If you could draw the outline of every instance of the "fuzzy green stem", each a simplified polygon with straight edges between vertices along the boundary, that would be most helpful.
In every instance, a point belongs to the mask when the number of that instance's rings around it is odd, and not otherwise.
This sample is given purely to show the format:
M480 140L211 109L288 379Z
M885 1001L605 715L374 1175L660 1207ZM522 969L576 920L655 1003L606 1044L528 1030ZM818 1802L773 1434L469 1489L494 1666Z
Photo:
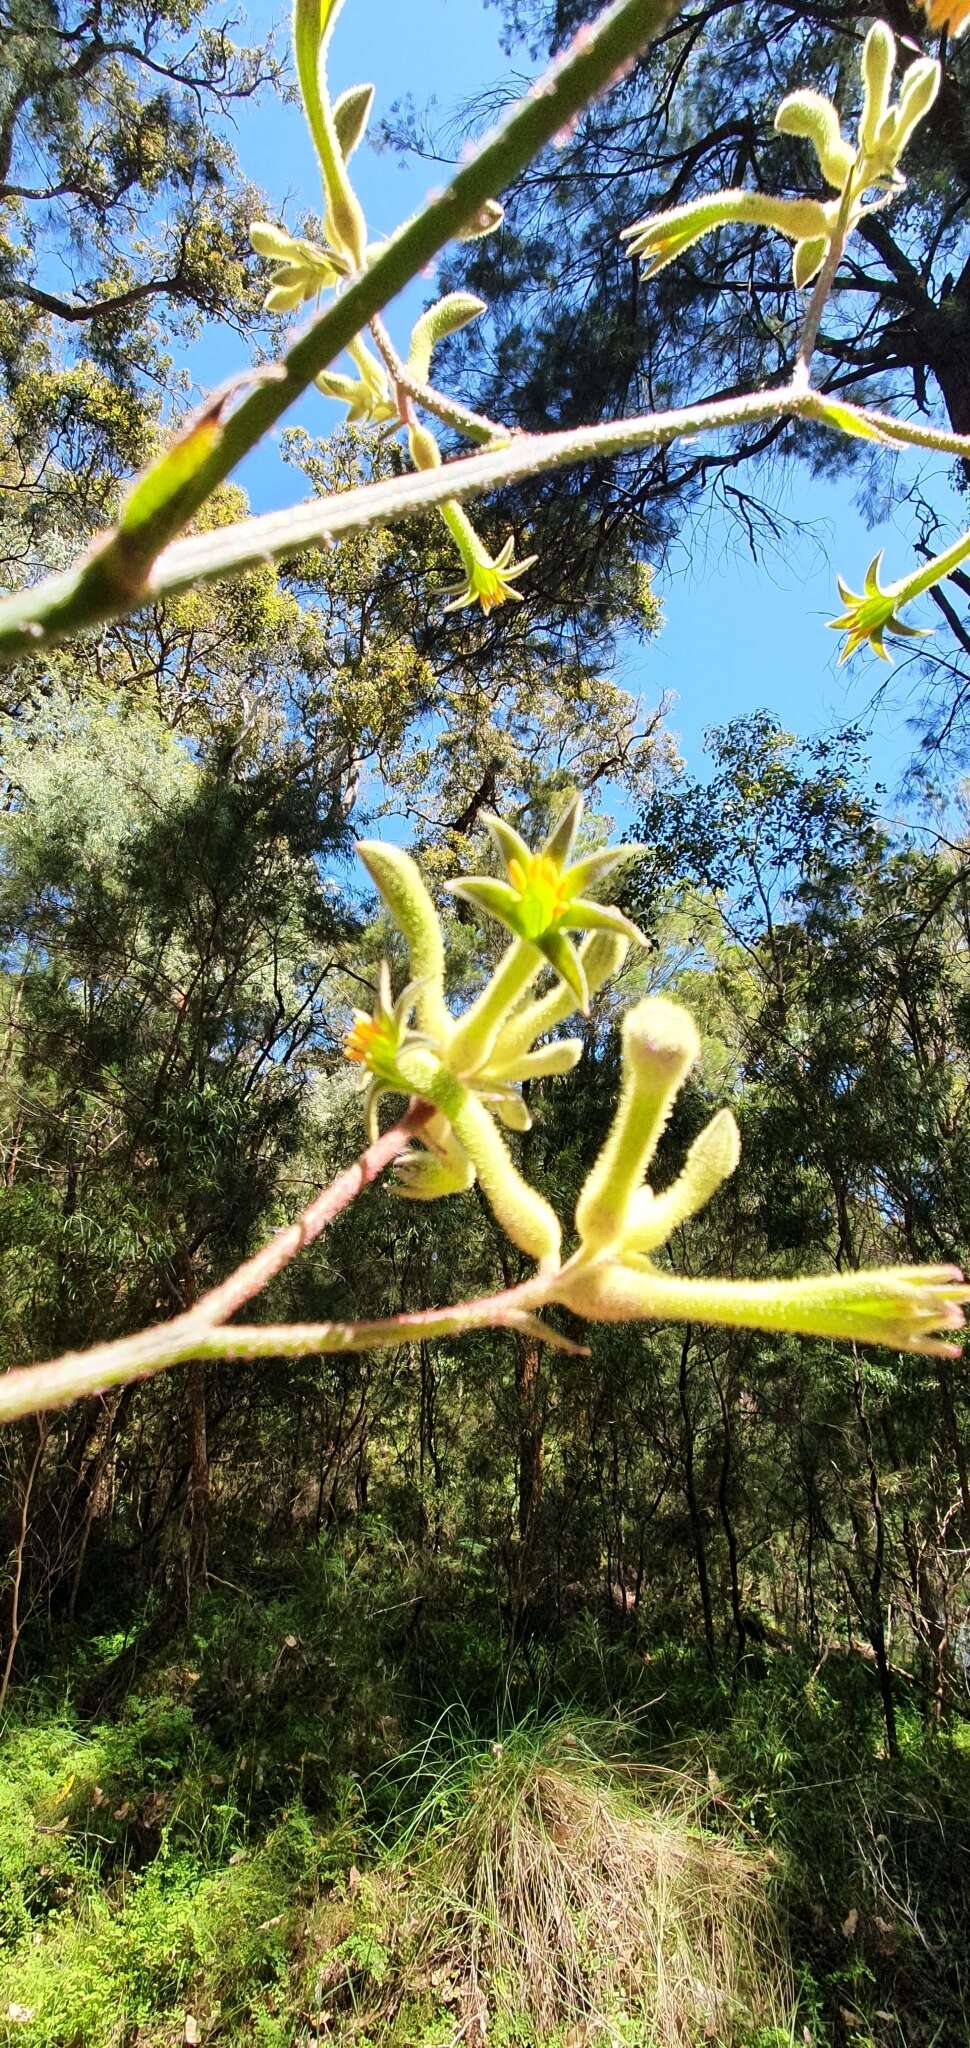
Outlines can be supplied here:
M523 436L507 447L307 503L177 541L162 550L153 563L126 582L99 570L104 550L73 568L0 602L0 661L10 661L90 625L121 617L178 592L273 561L287 559L314 545L328 546L336 537L386 524L451 500L477 497L502 484L516 482L587 459L597 459L642 446L661 444L713 429L755 422L804 409L803 398L786 387L777 391L633 420L547 435Z
M351 260L354 269L359 269L364 260L367 238L365 217L348 178L326 84L326 46L341 0L294 0L293 42L299 80L310 131L319 156L324 189L327 239Z
M825 415L819 394L785 385L772 391L563 432L518 436L510 445L445 464L440 469L417 472L253 518L172 543L162 551L137 587L124 591L107 584L95 590L78 567L0 601L0 663L13 661L86 625L121 617L198 585L298 555L307 548L436 508L448 499L465 500L572 464L789 415L808 417L834 432L845 431ZM839 410L874 425L885 438L957 456L970 464L970 438L898 420L839 400Z
M843 192L835 225L822 267L816 280L801 325L797 355L792 382L798 386L808 388L812 360L822 318L851 229L856 191L855 177L850 174Z
M482 992L456 1027L448 1049L449 1062L460 1074L473 1073L484 1064L492 1050L512 1006L538 976L545 964L542 954L529 942L517 938L506 951L498 967ZM570 995L570 1006L575 1009L575 998Z
M933 557L920 569L892 584L886 586L885 595L893 597L895 609L907 603L926 592L940 582L970 556L970 530L948 549Z
M665 28L676 10L676 0L618 0L562 55L440 192L383 244L371 262L348 287L291 345L275 373L256 384L233 412L218 421L218 430L189 478L179 477L177 495L160 503L134 548L130 537L112 534L70 571L10 600L0 613L0 650L24 652L46 638L65 636L127 612L150 600L147 572L163 546L184 529L214 490L376 315L538 155L541 150Z

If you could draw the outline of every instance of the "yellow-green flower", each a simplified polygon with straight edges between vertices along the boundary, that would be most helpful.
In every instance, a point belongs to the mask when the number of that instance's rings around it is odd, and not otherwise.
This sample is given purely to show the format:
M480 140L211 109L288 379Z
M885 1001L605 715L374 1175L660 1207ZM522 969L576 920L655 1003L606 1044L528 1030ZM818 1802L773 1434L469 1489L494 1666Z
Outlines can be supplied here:
M883 640L888 632L894 639L927 637L930 629L919 629L904 624L898 616L898 609L911 595L905 585L880 586L879 577L882 551L873 558L866 573L863 593L854 593L841 578L837 578L839 594L847 610L828 623L833 630L846 632L846 640L839 657L839 665L843 664L866 642L879 658L891 663L892 657Z
M644 279L651 279L705 235L727 224L740 223L773 227L797 244L809 239L821 239L825 246L834 223L833 207L816 200L776 198L772 195L740 189L731 189L694 199L662 213L643 218L621 232L630 253L644 264Z
M358 335L349 345L348 350L360 374L355 377L332 371L320 372L315 381L324 396L346 403L348 407L347 423L379 424L398 417L398 409L393 399L384 369Z
M478 603L486 615L508 601L523 602L522 593L513 587L515 582L533 566L537 559L535 554L514 563L514 538L510 536L494 560L480 545L473 551L462 551L467 573L463 581L443 586L442 594L450 596L452 601L444 607L449 613Z
M404 1045L426 1045L429 1040L408 1028L419 985L410 981L395 1002L392 996L389 968L386 961L381 962L377 996L372 1014L354 1009L352 1025L344 1040L344 1053L348 1061L362 1069L361 1084L365 1091L365 1116L372 1135L376 1135L376 1108L382 1096L390 1092L410 1092L406 1081L399 1072L398 1061Z
M346 263L330 249L290 235L284 230L270 223L258 221L251 224L250 237L253 248L272 265L270 288L264 301L264 310L279 313L289 313L322 291L333 287L346 272Z
M636 844L603 849L569 865L583 806L581 797L574 798L537 852L533 852L514 829L496 816L483 819L505 867L507 881L479 877L447 883L448 892L460 896L499 921L518 938L537 948L571 989L584 1011L588 1004L588 986L580 957L567 934L575 931L607 930L645 945L642 933L620 909L593 901L584 892L599 885L612 870L641 851Z

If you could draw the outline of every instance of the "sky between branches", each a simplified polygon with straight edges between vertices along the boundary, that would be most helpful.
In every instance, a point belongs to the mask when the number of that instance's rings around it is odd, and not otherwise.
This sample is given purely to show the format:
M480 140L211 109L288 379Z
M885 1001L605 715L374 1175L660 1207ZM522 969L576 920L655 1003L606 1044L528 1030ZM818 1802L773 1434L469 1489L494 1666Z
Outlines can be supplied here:
M704 773L704 730L764 706L799 734L809 735L849 721L871 723L872 776L894 793L916 747L909 721L918 704L915 678L903 657L892 672L862 656L848 671L837 669L838 640L825 627L838 608L835 569L856 587L876 548L884 547L887 576L901 575L912 560L905 506L871 526L855 501L856 481L817 482L790 463L758 485L788 525L780 542L755 563L734 523L710 502L685 527L657 584L667 615L663 634L645 650L629 639L620 645L621 682L653 703L664 692L676 696L671 722L692 773ZM509 59L499 46L499 12L476 0L347 0L335 31L330 68L334 90L369 79L377 88L374 121L409 94L420 109L436 100L434 125L444 130L468 97L507 82L515 96L535 70L522 50ZM258 111L245 109L235 138L242 167L294 228L319 191L315 159L299 105L267 100ZM365 144L354 160L355 178L373 231L389 231L415 208L437 177L427 161L402 162ZM298 477L281 464L275 446L263 446L239 471L256 512L293 501ZM190 368L202 391L220 380L239 343L215 330L191 351ZM289 14L279 0L251 0L241 13L239 35L254 42L273 33L286 46ZM956 505L942 459L918 460L900 457L898 497L918 473L933 503ZM313 394L289 422L327 433L344 410ZM432 278L408 290L390 316L399 340L433 289ZM932 607L924 604L913 622L932 625ZM796 518L808 531L795 534Z

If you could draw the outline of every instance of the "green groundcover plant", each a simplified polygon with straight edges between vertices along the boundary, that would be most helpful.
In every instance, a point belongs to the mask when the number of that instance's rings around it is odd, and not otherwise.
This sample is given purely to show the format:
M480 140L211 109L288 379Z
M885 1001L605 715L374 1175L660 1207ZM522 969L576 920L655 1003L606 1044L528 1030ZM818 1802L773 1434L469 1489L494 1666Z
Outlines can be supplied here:
M612 1322L658 1319L800 1333L952 1357L970 1289L949 1265L756 1281L680 1278L657 1258L678 1225L705 1206L738 1162L738 1128L725 1108L692 1145L680 1176L660 1194L646 1180L659 1137L701 1046L693 1019L679 1003L652 996L631 1007L622 1024L622 1085L612 1128L579 1196L566 1257L562 1221L521 1172L502 1133L527 1129L526 1083L573 1067L581 1042L555 1034L642 941L636 926L600 892L635 847L577 851L580 800L569 802L538 849L497 817L488 824L501 874L457 879L448 888L509 933L509 945L480 996L457 1016L446 1002L444 934L432 898L412 857L393 846L367 842L358 851L409 951L410 980L396 995L385 966L373 1014L357 1014L345 1050L364 1078L368 1148L285 1229L184 1314L128 1338L8 1373L0 1383L0 1417L8 1420L193 1359L248 1359L373 1349L490 1326L517 1329L569 1350L579 1342L555 1317ZM586 29L424 208L386 241L373 244L349 168L372 107L369 85L331 97L328 56L341 0L296 0L294 60L323 184L319 239L297 238L270 222L253 223L252 242L269 267L268 310L317 309L277 362L226 381L127 493L115 526L72 568L0 604L0 655L10 660L174 593L373 525L435 508L455 548L461 573L444 593L452 608L491 609L519 598L533 558L514 560L511 539L493 557L480 539L464 502L498 486L589 458L785 416L877 442L970 456L970 440L825 397L811 385L814 345L848 239L860 222L904 190L901 159L939 89L939 63L911 53L899 82L893 33L877 20L862 44L859 116L850 139L832 102L814 91L794 91L779 106L775 125L813 150L829 199L722 190L630 225L625 240L650 277L707 234L733 222L757 223L792 242L794 283L807 294L786 383L768 390L568 432L517 436L466 408L430 381L437 343L486 310L467 294L446 296L420 317L402 354L381 319L384 308L452 238L486 235L501 223L500 191L626 71L675 14L673 0L619 0ZM535 1270L500 1294L373 1322L246 1326L229 1321L368 1184L393 1166L396 1193L410 1200L441 1200L478 1184L500 1227ZM312 383L346 403L350 420L405 437L411 472L300 507L193 534L189 525L238 462ZM970 555L970 533L911 575L884 585L876 558L858 594L840 580L843 660L863 646L888 659L886 639L920 633L900 613ZM438 426L465 437L476 453L444 462ZM381 1133L377 1110L384 1095L404 1097L401 1119Z

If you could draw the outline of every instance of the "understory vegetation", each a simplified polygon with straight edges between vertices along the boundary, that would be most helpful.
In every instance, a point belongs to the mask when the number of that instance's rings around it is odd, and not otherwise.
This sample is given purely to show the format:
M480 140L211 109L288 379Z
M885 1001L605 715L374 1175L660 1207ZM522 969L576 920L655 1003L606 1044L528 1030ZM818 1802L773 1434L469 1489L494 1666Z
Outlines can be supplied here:
M310 1538L201 1598L192 1623L138 1660L136 1626L89 1639L83 1661L20 1703L6 1730L3 1781L3 2003L10 2038L38 2044L177 2043L185 2037L242 2042L580 2042L780 2044L792 2041L960 2042L967 2028L966 1924L970 1746L958 1727L928 1733L915 1700L901 1707L899 1756L886 1764L876 1697L864 1661L833 1654L819 1666L766 1647L739 1688L711 1677L697 1652L599 1612L577 1615L544 1655L538 1680L523 1657L508 1660L488 1584L457 1613L447 1563L405 1570L372 1523L349 1543Z

